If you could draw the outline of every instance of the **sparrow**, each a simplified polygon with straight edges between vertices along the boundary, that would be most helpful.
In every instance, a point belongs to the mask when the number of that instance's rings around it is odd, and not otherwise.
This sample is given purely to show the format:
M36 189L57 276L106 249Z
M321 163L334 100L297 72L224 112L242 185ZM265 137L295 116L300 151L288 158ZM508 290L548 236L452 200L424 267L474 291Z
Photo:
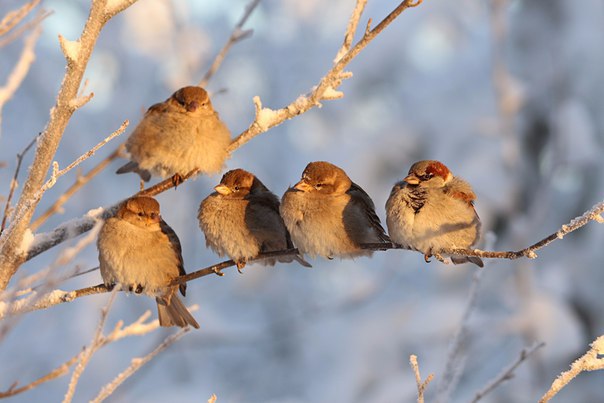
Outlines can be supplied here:
M213 188L216 190L201 202L198 213L199 226L205 235L206 245L221 256L227 255L236 262L239 272L245 265L247 260L254 257L263 252L275 251L293 248L291 238L279 213L279 200L255 175L242 169L234 169L224 174L219 184ZM276 261L285 262L290 262L294 259L306 267L312 267L299 256L285 256L266 260L262 263L273 266Z
M105 285L110 289L117 285L121 289L151 296L156 298L160 326L185 326L190 325L199 329L199 325L176 294L178 287L183 297L186 292L186 283L179 285L170 285L173 280L185 273L179 239L170 226L161 218L159 202L150 197L134 197L123 202L115 216L106 220L99 234L97 244L99 252L100 271Z
M469 249L479 240L481 223L474 207L475 195L470 184L458 177L454 176L443 163L433 160L425 160L414 163L405 178L394 185L386 204L387 222L388 231L392 241L405 247L422 252L427 263L430 256L444 249ZM456 264L471 262L483 268L483 261L478 257L452 256L451 261Z
M286 226L290 233L293 241L301 253L329 258L337 257L346 258L358 256L371 255L372 251L361 248L360 243L383 243L390 242L375 212L375 206L368 194L348 177L344 170L328 162L310 162L304 170L300 181L286 191L282 198L280 211Z
M199 169L200 173L213 174L221 170L227 157L227 149L231 139L229 130L214 110L207 92L202 87L188 86L178 90L164 102L155 104L148 109L142 120L130 135L126 143L126 148L132 160L117 170L117 174L132 172L138 173L142 180L147 181L154 175L163 178L172 177L176 184L180 183L181 177L194 169Z

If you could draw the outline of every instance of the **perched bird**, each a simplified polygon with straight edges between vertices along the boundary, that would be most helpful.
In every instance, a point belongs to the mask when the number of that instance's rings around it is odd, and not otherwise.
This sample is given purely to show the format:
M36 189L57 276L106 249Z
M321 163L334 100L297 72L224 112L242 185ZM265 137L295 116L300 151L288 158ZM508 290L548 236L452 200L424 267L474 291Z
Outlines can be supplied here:
M280 211L294 243L302 253L330 258L337 256L342 258L366 255L371 255L372 251L361 249L360 243L379 243L390 242L375 212L375 208L371 199L363 189L352 181L342 169L330 163L321 161L308 163L299 182L287 190L283 196Z
M97 244L99 252L100 270L104 283L109 289L117 285L123 289L156 297L160 326L176 326L185 327L189 325L199 329L199 325L176 294L177 287L185 295L186 287L184 283L179 286L170 284L177 276L185 274L180 243L176 233L161 219L159 203L151 197L134 197L122 203L115 217L107 219L100 231Z
M155 104L148 109L142 120L130 135L126 143L126 148L132 160L120 168L116 173L137 172L145 182L153 175L165 178L172 176L177 185L181 177L196 168L202 173L212 174L221 171L227 156L227 147L230 143L230 132L214 110L207 92L202 87L188 86L180 89L164 102Z
M392 241L401 245L424 253L426 262L432 254L439 253L440 249L470 248L479 240L481 223L474 207L475 195L470 185L462 179L453 175L447 167L439 161L426 160L417 162L411 166L408 174L402 181L395 184L387 201L386 206L388 231ZM471 262L483 268L483 261L478 257L452 256L452 261L456 264Z
M263 185L261 181L251 173L241 169L235 169L225 173L219 184L214 188L215 192L211 194L201 202L198 213L199 225L206 238L206 244L221 256L227 255L237 263L238 270L243 268L247 260L256 256L260 253L293 248L290 236L279 213L279 199ZM274 265L277 260L281 262L290 262L295 259L305 267L311 266L299 256L284 256L274 259L265 259L263 264Z

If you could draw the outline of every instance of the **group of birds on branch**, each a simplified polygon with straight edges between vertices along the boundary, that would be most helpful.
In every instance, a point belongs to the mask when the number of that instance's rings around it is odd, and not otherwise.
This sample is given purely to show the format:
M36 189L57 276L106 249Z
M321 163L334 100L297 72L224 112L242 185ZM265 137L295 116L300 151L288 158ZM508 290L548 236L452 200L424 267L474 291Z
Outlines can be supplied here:
M235 169L225 173L213 192L201 202L198 213L199 225L205 236L206 244L220 256L227 256L235 262L240 271L250 259L262 253L298 247L299 255L268 258L261 262L272 266L277 262L297 262L303 266L310 267L303 257L348 258L371 255L372 251L361 247L364 243L394 243L423 253L426 259L444 249L468 249L478 241L481 223L472 204L476 197L468 183L452 174L443 163L426 159L412 165L406 177L394 185L386 204L388 235L382 226L370 196L347 176L344 170L328 162L321 161L308 163L300 180L286 191L280 201L255 175L242 169ZM117 285L122 289L156 297L160 326L200 327L177 295L177 289L185 296L186 284L173 285L176 278L185 274L180 243L176 234L161 217L159 204L153 197L135 196L123 202L115 216L105 220L98 237L100 269L105 285L110 289ZM119 169L117 173L136 172L146 182L153 176L170 178L178 185L182 175L195 169L201 173L213 174L222 170L231 139L230 132L214 110L206 91L200 87L189 86L180 89L164 102L151 106L127 140L126 148L132 160ZM470 262L482 267L483 263L479 257L452 256L453 263Z

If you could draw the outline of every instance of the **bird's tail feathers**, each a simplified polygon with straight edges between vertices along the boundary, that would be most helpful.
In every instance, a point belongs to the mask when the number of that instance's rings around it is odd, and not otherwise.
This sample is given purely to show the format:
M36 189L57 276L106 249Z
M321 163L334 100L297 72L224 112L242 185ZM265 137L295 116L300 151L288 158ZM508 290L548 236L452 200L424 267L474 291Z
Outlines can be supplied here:
M176 295L173 295L169 301L158 297L156 299L158 310L158 314L160 326L165 327L175 326L184 327L190 325L197 329L200 327L195 319Z

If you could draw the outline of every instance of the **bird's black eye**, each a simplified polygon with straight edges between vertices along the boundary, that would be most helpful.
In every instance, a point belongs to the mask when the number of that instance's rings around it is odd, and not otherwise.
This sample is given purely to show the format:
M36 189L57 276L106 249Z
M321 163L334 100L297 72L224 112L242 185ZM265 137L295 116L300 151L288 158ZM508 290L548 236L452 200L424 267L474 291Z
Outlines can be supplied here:
M138 215L139 217L143 217L144 215L144 213L143 212L139 212Z
M315 187L317 190L323 187L323 184L321 183L317 183L315 186Z
M240 189L240 187L236 185L235 187L234 185L234 190L237 191L241 190Z
M431 179L434 175L433 173L427 173L425 174L420 176L420 179L424 181Z

